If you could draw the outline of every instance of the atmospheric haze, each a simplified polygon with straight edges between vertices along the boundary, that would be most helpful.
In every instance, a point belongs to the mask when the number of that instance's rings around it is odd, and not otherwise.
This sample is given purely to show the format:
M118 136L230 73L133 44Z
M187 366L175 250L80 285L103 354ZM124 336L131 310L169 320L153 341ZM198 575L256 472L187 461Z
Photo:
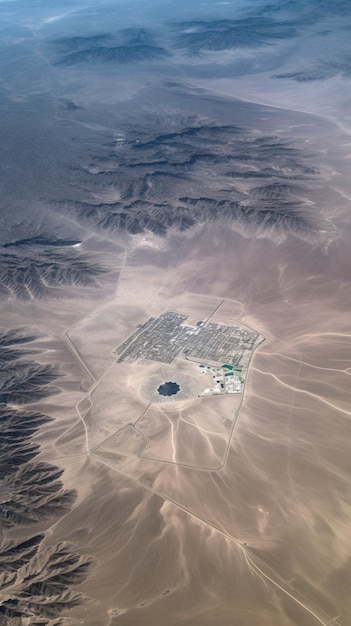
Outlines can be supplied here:
M0 333L1 626L172 626L346 626L351 623L351 395L350 266L351 138L351 9L349 0L234 0L200 3L164 0L0 1L1 202L0 257L1 328Z

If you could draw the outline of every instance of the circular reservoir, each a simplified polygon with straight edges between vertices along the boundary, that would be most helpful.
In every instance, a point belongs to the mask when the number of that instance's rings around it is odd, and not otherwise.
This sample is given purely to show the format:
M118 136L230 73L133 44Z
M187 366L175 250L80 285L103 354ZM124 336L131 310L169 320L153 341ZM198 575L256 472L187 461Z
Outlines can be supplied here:
M199 365L182 359L170 364L141 361L138 365L140 369L138 373L132 381L132 387L137 383L139 394L146 400L153 403L181 402L196 398L205 388L211 384L211 379L204 371L200 370Z
M159 386L157 390L160 395L163 396L170 396L175 395L180 391L180 387L176 382L168 381L169 382L165 382Z

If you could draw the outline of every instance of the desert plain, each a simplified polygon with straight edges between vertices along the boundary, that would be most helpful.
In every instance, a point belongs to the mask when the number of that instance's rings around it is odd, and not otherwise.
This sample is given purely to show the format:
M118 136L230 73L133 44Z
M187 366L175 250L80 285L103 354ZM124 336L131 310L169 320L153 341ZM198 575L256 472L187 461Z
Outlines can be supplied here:
M346 56L319 61L311 43L310 67L297 70L307 43L297 33L303 14L307 37L346 40L344 20L348 8L340 0L331 18L327 3L320 3L318 18L303 6L277 8L283 17L261 2L249 10L239 1L240 19L230 16L231 3L215 3L222 19L211 22L212 8L205 5L202 21L182 4L173 8L171 25L158 6L139 6L138 25L129 8L79 9L48 16L43 7L37 26L24 2L18 25L10 7L4 14L5 33L1 98L5 118L0 149L4 171L0 271L1 321L1 534L0 625L169 626L347 626L350 622L351 543L350 262L351 150ZM258 337L246 354L241 393L223 393L215 375L222 364L181 349L168 363L151 355L120 359L119 347L140 334L150 318L161 319L168 311L184 316L190 339L213 323L218 329L239 327ZM160 395L160 388L171 381L180 387L172 396ZM109 14L120 22L115 34L105 33ZM144 336L137 345L146 352ZM332 85L341 87L339 100Z

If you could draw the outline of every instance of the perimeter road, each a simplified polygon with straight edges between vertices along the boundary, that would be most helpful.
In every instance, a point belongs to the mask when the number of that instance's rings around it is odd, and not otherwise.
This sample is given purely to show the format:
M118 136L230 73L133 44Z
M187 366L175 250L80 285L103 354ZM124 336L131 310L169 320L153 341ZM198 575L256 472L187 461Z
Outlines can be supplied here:
M63 341L67 345L69 349L73 354L79 362L83 368L93 380L96 384L97 380L94 375L89 369L79 354L77 350L69 337L67 333L67 331L65 331L62 336Z
M280 575L262 561L259 557L255 557L255 561L249 554L243 543L224 531L218 528L210 522L204 519L176 501L157 491L128 474L110 465L102 459L100 455L94 454L95 458L102 464L131 480L153 494L172 504L189 516L196 519L235 544L242 552L248 567L265 579L295 602L316 619L323 626L334 626L338 624L337 620L339 616L333 618L324 611L306 599L302 600L297 597L296 592L292 593L287 588L290 584L281 579ZM92 392L113 365L109 366L102 376L97 380L82 359L68 336L66 331L63 335L63 340L87 373L93 379L94 383L88 393L85 397L89 397ZM87 454L91 453L88 446L88 431L83 417L78 409L78 405L83 399L77 403L76 410L84 426L87 449ZM206 325L224 303L225 298L207 319L205 323ZM235 426L240 409L240 406L232 428L231 437ZM223 465L226 463L229 451L230 441L225 459ZM277 582L272 576L278 578L280 582ZM140 420L140 416L136 423ZM260 566L256 563L260 562Z

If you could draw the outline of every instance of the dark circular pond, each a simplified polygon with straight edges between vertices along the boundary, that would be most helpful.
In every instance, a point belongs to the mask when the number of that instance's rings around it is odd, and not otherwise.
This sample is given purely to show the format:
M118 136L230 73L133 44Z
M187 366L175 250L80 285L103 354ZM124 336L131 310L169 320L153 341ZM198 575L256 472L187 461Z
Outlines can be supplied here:
M162 384L158 387L158 393L163 396L169 396L177 394L180 389L180 387L177 383L169 381Z

